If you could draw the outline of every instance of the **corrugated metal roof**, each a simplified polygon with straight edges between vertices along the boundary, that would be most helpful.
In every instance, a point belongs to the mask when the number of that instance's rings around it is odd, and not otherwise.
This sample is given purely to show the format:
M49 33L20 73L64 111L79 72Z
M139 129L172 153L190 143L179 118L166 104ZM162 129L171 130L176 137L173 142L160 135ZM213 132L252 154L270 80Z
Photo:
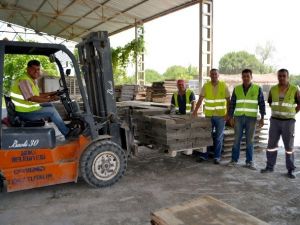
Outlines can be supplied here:
M37 32L41 32L75 41L79 41L84 36L92 31L107 30L112 35L135 26L136 23L144 23L159 17L194 4L199 3L199 0L0 0L0 20L30 28Z

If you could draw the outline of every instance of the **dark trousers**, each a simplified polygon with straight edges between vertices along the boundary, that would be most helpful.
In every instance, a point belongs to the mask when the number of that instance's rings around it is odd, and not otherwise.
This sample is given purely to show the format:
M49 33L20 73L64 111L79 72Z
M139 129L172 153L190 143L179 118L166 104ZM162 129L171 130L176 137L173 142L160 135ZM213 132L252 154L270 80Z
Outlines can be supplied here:
M295 169L294 162L294 150L293 152L294 144L294 139L295 121L294 119L286 120L279 120L271 117L270 122L269 137L268 141L268 145L266 154L267 158L267 167L271 169L273 169L276 163L277 156L278 150L278 143L281 135L284 145L285 149L286 163L286 167L288 171L291 171Z

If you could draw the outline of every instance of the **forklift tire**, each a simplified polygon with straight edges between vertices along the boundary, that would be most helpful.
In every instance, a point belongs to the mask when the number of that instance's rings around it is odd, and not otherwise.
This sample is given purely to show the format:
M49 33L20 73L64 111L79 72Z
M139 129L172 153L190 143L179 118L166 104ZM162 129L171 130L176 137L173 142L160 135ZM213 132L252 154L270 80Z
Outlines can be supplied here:
M114 142L107 140L92 142L83 153L80 160L80 171L83 178L88 184L94 187L107 187L112 185L121 179L125 173L127 166L127 160L126 155L122 148Z

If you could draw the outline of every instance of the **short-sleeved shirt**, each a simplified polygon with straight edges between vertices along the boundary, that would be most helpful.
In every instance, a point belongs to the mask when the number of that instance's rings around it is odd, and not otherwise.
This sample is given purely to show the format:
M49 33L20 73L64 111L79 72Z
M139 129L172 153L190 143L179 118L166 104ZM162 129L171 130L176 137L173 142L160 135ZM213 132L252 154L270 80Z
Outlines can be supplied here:
M213 95L216 96L218 92L218 89L219 85L212 85L213 89ZM230 93L228 88L226 84L225 86L225 98L230 98ZM202 88L200 94L200 96L205 98L206 97L205 88ZM219 115L215 112L213 112L212 116L214 116Z
M31 84L30 83L28 80L20 80L19 85L19 87L23 96L25 100L27 100L33 96L34 96ZM37 84L36 79L35 81L34 80L36 86Z
M181 114L186 114L186 94L182 95L182 96L178 94L178 98L179 112ZM195 96L193 91L192 90L189 98L191 104L194 100L195 102ZM175 102L174 93L171 100L171 104L175 106Z
M298 85L297 88L298 89L295 95L295 103L299 105L300 103L300 91ZM284 100L285 94L279 93L279 102L282 102ZM270 90L268 97L268 102L271 106L272 101L272 97L271 92Z
M216 96L218 92L218 89L219 85L212 85L213 89L213 95ZM226 84L225 89L225 98L230 98L230 93L228 88ZM205 92L205 88L202 88L200 94L200 96L205 98L206 94Z

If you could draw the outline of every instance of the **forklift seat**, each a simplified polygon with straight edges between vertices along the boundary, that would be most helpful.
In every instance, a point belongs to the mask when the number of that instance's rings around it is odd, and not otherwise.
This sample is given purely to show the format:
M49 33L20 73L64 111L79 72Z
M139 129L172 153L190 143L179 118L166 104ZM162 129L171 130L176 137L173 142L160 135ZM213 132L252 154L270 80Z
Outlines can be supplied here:
M7 115L10 125L14 127L40 127L45 125L45 121L43 120L23 120L18 116L16 111L15 110L15 106L10 97L5 95L4 95L7 111Z

